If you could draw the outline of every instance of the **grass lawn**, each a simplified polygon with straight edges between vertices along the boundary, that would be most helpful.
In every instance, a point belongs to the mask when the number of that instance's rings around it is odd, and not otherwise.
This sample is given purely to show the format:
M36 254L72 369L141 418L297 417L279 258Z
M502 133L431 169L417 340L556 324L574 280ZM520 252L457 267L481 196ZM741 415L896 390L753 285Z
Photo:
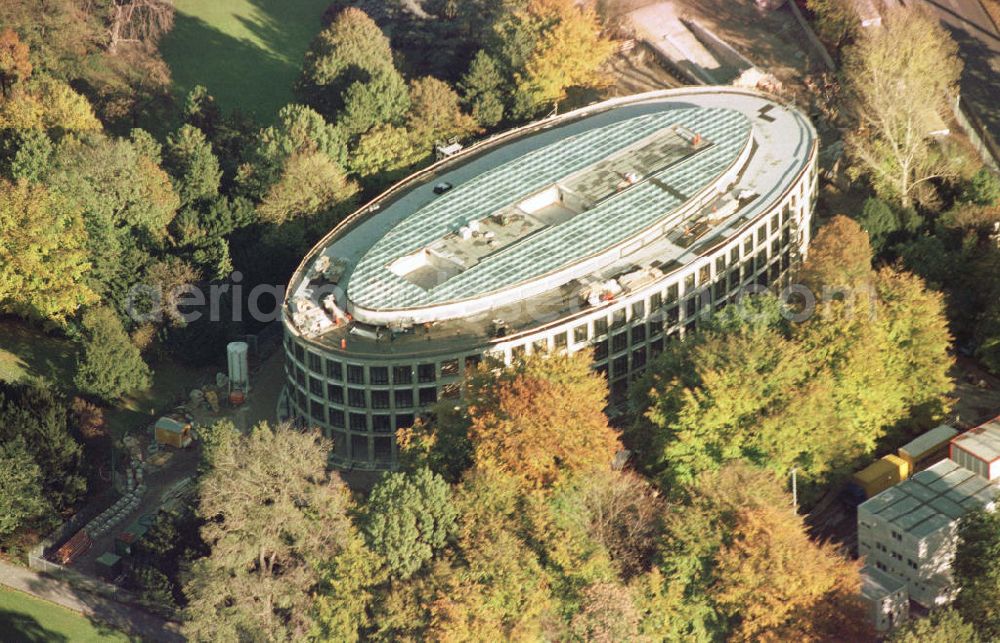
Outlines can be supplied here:
M237 108L254 114L263 122L270 122L278 110L293 99L292 86L297 77L308 45L321 28L320 17L331 0L175 0L176 16L174 28L161 44L161 50L172 71L176 93L181 99L197 84L205 85L225 110Z
M0 640L33 643L55 643L71 641L75 643L116 641L129 641L130 639L121 633L92 623L88 618L49 602L38 599L18 591L0 588Z
M15 382L30 380L39 380L61 387L71 383L75 367L76 351L75 346L69 340L48 335L19 320L7 318L0 320L0 381Z

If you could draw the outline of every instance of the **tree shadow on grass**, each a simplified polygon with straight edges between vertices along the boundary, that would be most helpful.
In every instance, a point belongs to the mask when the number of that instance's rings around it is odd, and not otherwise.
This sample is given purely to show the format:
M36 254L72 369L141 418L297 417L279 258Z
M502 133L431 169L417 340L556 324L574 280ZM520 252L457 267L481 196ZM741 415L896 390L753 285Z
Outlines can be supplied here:
M35 618L25 614L0 609L0 638L5 641L24 643L61 643L69 640L65 635L44 628Z
M76 348L70 340L49 335L32 327L26 322L12 318L0 318L0 353L6 353L10 355L0 354L0 380L12 375L15 380L37 380L51 384L61 389L68 389L72 387L72 378L75 370Z

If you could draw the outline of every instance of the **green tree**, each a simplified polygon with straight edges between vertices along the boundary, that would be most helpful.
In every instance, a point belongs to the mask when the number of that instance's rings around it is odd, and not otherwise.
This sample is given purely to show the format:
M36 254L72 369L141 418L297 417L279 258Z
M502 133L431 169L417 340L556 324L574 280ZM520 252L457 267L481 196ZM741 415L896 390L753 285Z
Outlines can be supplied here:
M390 574L405 579L417 571L443 547L455 531L456 510L452 502L450 488L443 478L426 468L410 473L387 473L373 490L367 501L364 519L364 529L371 549L384 560Z
M212 199L218 195L222 173L209 141L201 130L191 125L185 125L168 137L165 149L164 168L172 175L174 188L180 199L181 206L189 205L200 200Z
M463 137L475 132L479 129L475 119L461 111L459 97L448 84L433 77L425 77L413 81L410 86L410 111L407 117L407 128L418 146L428 150L436 141L456 137Z
M326 155L314 153L306 155L296 155L289 158L280 179L270 187L257 209L260 220L270 223L279 223L298 218L311 218L323 213L334 214L323 222L328 225L333 223L337 215L352 211L355 207L354 198L358 191L358 185L347 178L343 171Z
M373 128L360 136L350 155L350 169L361 177L388 183L406 173L415 165L428 156L428 151L415 148L414 138L406 128L389 125L381 125Z
M877 198L869 198L865 200L859 222L870 238L872 247L875 253L881 252L890 236L900 230L901 224L897 215L887 203Z
M464 104L470 111L473 118L484 127L489 128L496 126L504 117L504 89L506 81L496 60L485 51L481 50L476 53L466 74L460 84Z
M14 181L23 180L38 182L47 170L54 148L52 142L47 133L41 130L29 129L9 131L3 138L2 147L0 147L0 173Z
M211 138L217 133L223 119L223 115L214 98L204 86L196 85L186 96L182 112L185 122L199 129Z
M980 206L995 206L1000 200L1000 177L988 168L984 167L978 170L963 188L961 198L966 201Z
M0 442L0 539L6 538L27 524L46 515L51 511L51 507L45 497L42 487L42 477L40 469L25 447L21 439Z
M102 306L88 310L82 318L83 345L74 382L81 391L107 402L114 402L126 394L147 388L150 384L151 372L143 361L138 348L131 342L118 317L110 308Z
M1000 566L997 562L1000 554L1000 513L978 511L965 515L959 525L958 542L952 567L955 582L960 591L953 606L965 622L972 624L983 640L994 640L1000 637Z
M956 45L936 18L920 11L894 10L884 15L882 28L865 30L855 44L845 51L844 73L855 104L855 112L860 122L858 130L848 138L848 147L856 164L852 169L853 175L867 174L882 198L891 199L905 208L924 197L922 191L933 178L953 175L951 164L959 155L945 153L931 138L931 132L949 117L961 68Z
M856 7L848 0L806 0L806 6L816 17L815 24L819 33L825 41L837 50L847 41L855 36L861 26Z
M382 124L400 122L410 106L410 99L406 82L394 68L375 70L367 81L355 81L343 93L343 108L338 117L337 124L350 135L358 135Z
M313 594L321 583L320 568L347 548L357 536L347 514L351 504L347 489L338 476L326 470L330 444L316 434L300 432L286 425L273 428L261 423L248 434L222 440L213 450L210 469L200 478L198 514L206 521L200 532L212 553L193 562L184 591L190 602L185 611L185 633L191 640L281 640L304 637L314 625Z
M892 643L978 643L982 640L976 630L974 625L965 621L957 610L949 607L932 611L929 616L921 618L913 618L893 632L888 640Z

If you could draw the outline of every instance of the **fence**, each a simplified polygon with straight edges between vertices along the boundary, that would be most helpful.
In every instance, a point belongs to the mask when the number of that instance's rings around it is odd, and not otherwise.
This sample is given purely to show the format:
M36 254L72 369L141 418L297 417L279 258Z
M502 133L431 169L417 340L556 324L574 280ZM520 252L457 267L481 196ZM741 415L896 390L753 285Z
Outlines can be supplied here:
M995 170L1000 171L1000 147L981 120L962 98L958 95L953 105L953 110L955 118L961 128L965 133L981 158L983 162Z

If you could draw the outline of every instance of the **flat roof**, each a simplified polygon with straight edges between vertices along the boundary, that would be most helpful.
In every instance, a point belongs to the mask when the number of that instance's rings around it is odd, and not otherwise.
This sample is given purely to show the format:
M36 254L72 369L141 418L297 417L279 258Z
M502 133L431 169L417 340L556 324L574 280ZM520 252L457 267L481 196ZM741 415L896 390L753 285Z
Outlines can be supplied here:
M911 457L917 458L936 448L941 447L952 438L959 434L959 431L947 425L941 425L926 432L899 448L899 451L904 452Z
M953 439L951 443L962 450L987 463L1000 459L1000 420L996 418L986 423L971 429Z
M588 309L580 293L601 281L646 271L653 279L663 278L755 223L758 216L770 210L807 169L817 138L803 113L759 92L723 87L668 90L604 102L485 141L408 178L352 215L311 250L293 276L287 298L286 322L304 336L335 348L346 338L356 354L380 355L400 351L432 351L476 345L492 337L491 322L502 318L512 335ZM319 318L326 281L314 278L320 258L337 264L337 307L354 315L354 323L337 325L297 314L304 306ZM396 335L394 344L369 337L378 325L394 328L425 324L424 332ZM440 195L433 188L445 181L455 187Z
M874 601L883 599L887 596L905 588L906 584L902 581L886 573L871 565L867 565L861 569L861 593L864 598Z
M920 539L952 523L971 511L982 508L993 502L1000 494L1000 486L980 477L947 458L861 504L859 508L894 524L899 530Z

